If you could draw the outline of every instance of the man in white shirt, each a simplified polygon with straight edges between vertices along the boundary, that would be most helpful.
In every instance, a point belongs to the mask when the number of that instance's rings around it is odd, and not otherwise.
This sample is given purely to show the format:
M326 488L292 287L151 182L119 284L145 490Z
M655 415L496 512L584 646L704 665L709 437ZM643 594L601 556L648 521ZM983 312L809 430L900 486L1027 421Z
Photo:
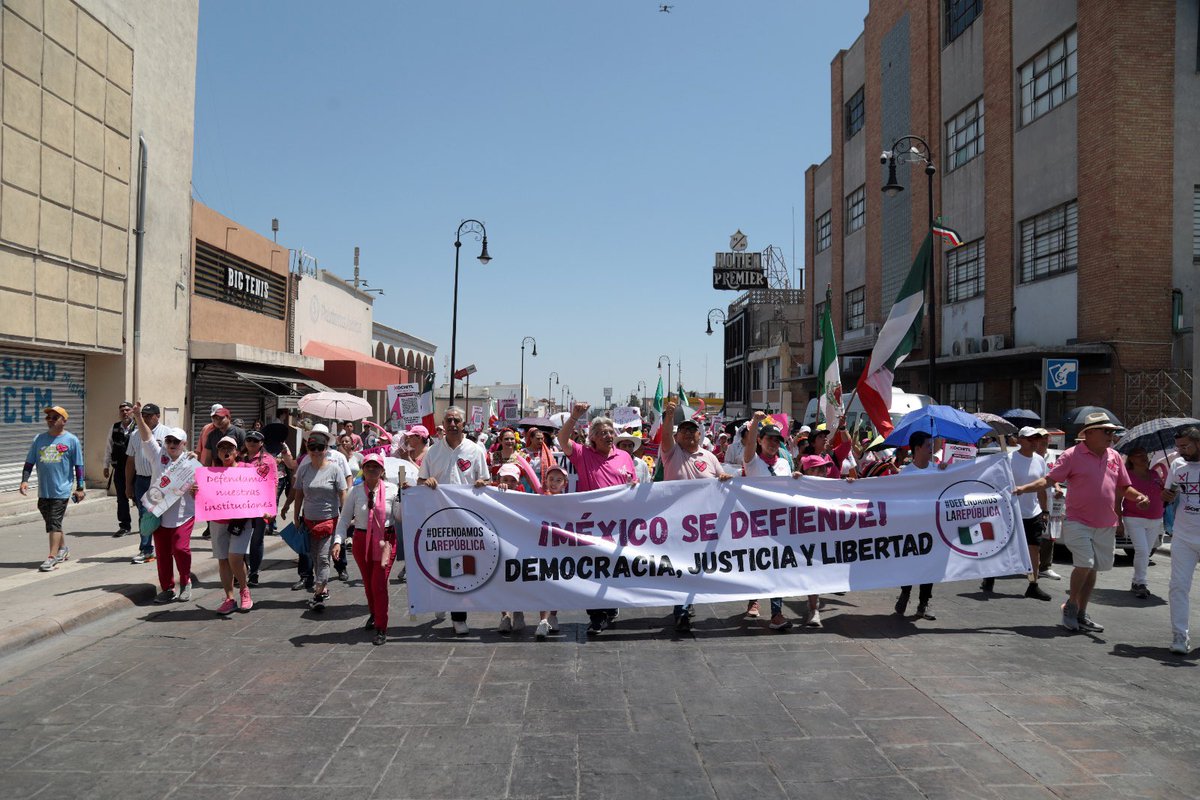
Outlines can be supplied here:
M1188 624L1190 611L1189 596L1195 569L1200 560L1200 449L1200 429L1191 427L1184 430L1180 437L1188 440L1186 445L1178 448L1182 459L1174 462L1163 493L1164 502L1171 503L1179 496L1180 502L1175 515L1171 545L1171 576L1169 588L1169 599L1173 637L1170 652L1183 655L1191 651Z
M141 438L132 435L127 439L125 480L127 495L135 500L138 510L140 521L145 512L141 499L149 489L154 468L153 456L141 446ZM171 429L161 424L161 415L159 407L151 402L141 406L141 416L151 431L151 438L157 442L160 452L166 433ZM139 552L131 559L131 563L139 564L154 560L154 550L152 534L140 533Z
M909 445L912 460L900 469L899 474L914 474L933 470L938 467L933 460L934 443L932 435L918 430L910 436ZM929 609L932 596L932 583L926 583L919 586L917 617L932 620L937 619ZM901 591L895 606L895 613L904 617L911 594L912 585L901 586Z
M420 466L418 484L434 489L440 484L486 486L490 475L485 448L465 438L465 415L461 408L452 405L445 413L443 420L445 436L432 444ZM455 635L464 636L469 633L466 612L452 612L451 617Z
M1017 433L1018 449L1009 454L1010 463L1014 478L1014 485L1019 486L1036 481L1048 474L1048 468L1043 457L1036 450L1042 435L1035 427L1024 426ZM1048 507L1047 490L1043 488L1037 492L1019 495L1018 500L1025 536L1030 552L1031 564L1038 565L1040 556L1041 540L1046 531L1045 523ZM1040 588L1037 581L1039 573L1036 567L1028 576L1030 582L1025 592L1025 597L1046 601L1052 597ZM981 591L988 593L993 591L995 579L990 577L982 580Z

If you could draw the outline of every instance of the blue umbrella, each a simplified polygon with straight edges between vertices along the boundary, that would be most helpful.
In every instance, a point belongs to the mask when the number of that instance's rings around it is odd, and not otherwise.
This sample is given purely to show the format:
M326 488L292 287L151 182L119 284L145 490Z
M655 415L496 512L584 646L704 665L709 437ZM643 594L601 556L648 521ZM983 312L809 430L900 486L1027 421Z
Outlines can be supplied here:
M897 426L885 440L885 444L893 446L907 446L911 435L916 432L926 432L934 436L961 442L975 443L985 436L994 433L992 427L969 413L943 405L929 405L910 412L903 417Z
M1018 427L1031 426L1040 426L1041 422L1041 417L1037 412L1025 409L1013 408L998 415Z
M308 540L308 534L306 529L299 527L294 522L289 524L280 530L279 534L286 544L294 550L299 555L305 555L309 553Z

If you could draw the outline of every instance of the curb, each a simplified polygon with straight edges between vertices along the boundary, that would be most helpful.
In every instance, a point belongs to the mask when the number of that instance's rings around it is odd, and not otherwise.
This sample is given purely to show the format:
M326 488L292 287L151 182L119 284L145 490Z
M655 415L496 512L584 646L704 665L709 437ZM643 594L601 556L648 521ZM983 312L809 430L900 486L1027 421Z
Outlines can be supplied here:
M0 529L39 520L41 516L36 508L37 496L22 497L14 493L15 499L0 502ZM71 509L76 509L92 506L96 503L110 498L105 489L86 489L85 498L77 504L68 506L67 519L70 518ZM14 513L7 513L8 508L26 507L30 509ZM114 521L115 519L115 505L114 507Z
M85 625L129 608L146 606L157 594L158 588L156 583L139 583L126 585L115 589L112 595L93 600L85 598L58 615L46 616L0 630L0 660L28 646L53 637L64 635ZM191 573L194 582L207 582L220 574L217 559L207 558L199 565L194 563ZM269 537L277 540L265 542L264 551L264 565L268 557L281 548L290 553L284 541L277 537Z

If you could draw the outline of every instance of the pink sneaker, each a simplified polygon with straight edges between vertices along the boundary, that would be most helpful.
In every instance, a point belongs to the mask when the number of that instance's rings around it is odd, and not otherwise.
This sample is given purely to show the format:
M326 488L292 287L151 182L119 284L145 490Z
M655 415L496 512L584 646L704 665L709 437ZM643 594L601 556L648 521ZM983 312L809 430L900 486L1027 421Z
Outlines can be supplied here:
M226 598L222 604L218 608L216 613L220 615L227 615L232 613L237 607L237 603L231 598Z
M241 612L247 612L253 608L253 602L248 587L243 587L240 592L240 603L239 607Z

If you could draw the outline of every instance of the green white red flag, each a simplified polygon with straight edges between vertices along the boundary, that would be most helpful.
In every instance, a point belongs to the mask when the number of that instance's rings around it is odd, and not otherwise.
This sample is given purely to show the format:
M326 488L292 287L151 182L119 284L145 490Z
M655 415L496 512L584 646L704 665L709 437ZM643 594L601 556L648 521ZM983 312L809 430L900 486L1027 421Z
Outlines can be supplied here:
M427 376L423 390L419 400L419 412L422 417L422 424L431 435L436 429L433 397L435 373L431 372Z
M907 358L920 334L925 304L925 289L932 264L932 231L927 235L914 261L879 335L857 384L856 391L878 434L888 436L894 427L889 411L892 398L892 388L896 369Z
M941 238L949 245L951 249L961 246L963 241L960 235L948 226L942 224L939 219L932 227L932 233Z
M827 285L826 301L820 324L822 343L822 353L819 368L819 396L818 409L826 424L832 428L844 414L837 345L831 318L832 295L831 290Z

